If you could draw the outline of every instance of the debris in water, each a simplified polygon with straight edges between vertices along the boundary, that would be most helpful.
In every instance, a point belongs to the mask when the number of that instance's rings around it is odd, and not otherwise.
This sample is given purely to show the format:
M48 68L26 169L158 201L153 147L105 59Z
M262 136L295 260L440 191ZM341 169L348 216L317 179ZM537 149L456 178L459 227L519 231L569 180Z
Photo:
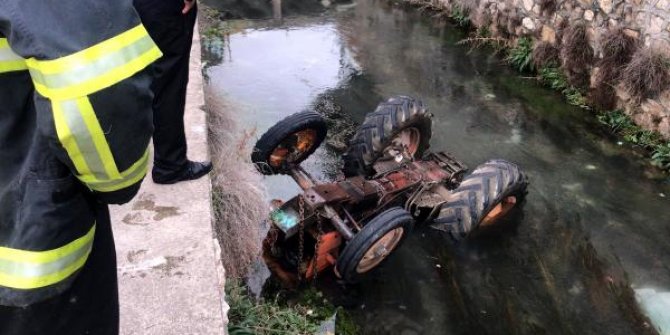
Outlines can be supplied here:
M623 143L622 141L618 141L617 144L618 145L620 146L624 144Z
M437 269L438 268L441 268L441 265L440 264L436 264Z
M663 198L667 197L666 196L666 194L664 193L659 193L659 196Z
M408 308L404 305L400 305L397 307L401 310L405 310Z
M568 291L570 294L574 295L578 295L582 292L582 288L580 284L579 283L575 283Z
M487 100L491 100L496 98L497 97L493 94L490 93L486 94L485 94L484 98Z
M594 165L592 164L588 164L584 167L588 170L595 170L598 168Z

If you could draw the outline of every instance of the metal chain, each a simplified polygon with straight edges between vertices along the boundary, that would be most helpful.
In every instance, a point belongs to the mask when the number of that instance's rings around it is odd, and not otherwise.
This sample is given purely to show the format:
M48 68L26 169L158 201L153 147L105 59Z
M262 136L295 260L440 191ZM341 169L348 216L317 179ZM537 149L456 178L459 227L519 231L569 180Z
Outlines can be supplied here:
M302 280L303 275L306 271L303 263L304 249L304 198L300 195L298 199L299 207L299 252L298 263L299 276Z
M317 238L314 251L314 255L312 265L313 272L313 276L312 280L314 283L317 279L318 272L317 263L317 259L319 255L319 251L321 243L322 236L324 235L321 216L319 213L316 213L317 221L317 232L318 230Z

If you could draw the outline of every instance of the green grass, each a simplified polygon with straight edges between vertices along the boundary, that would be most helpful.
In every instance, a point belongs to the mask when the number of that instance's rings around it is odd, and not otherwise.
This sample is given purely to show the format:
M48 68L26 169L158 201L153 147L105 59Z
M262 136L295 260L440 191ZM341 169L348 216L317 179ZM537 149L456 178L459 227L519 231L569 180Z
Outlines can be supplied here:
M505 59L510 65L516 69L521 72L531 72L535 70L532 60L533 43L531 39L527 37L523 37L518 40L517 45L509 49L507 55Z
M250 335L289 334L293 335L308 334L315 334L322 323L337 313L336 334L350 335L359 333L357 326L352 322L345 311L332 305L314 288L303 290L294 302L283 301L279 297L274 300L257 300L248 293L246 287L234 281L229 281L226 286L226 299L231 308L228 313L229 321L228 330L230 335Z
M670 142L668 142L664 145L660 145L655 148L652 153L652 163L659 167L670 171Z
M547 86L562 93L566 98L567 102L572 105L578 106L586 109L590 109L586 98L579 89L569 84L566 77L561 69L556 67L546 67L541 69L538 74L540 80Z
M470 23L469 15L468 11L460 7L455 5L452 9L450 14L450 18L456 22L457 26L462 27L464 28L469 26L471 22Z
M670 142L663 139L659 133L646 130L635 124L629 116L620 110L606 112L599 112L597 117L600 123L607 127L615 134L622 136L623 140L633 145L641 147L651 152L651 160L652 164L662 169L670 171Z

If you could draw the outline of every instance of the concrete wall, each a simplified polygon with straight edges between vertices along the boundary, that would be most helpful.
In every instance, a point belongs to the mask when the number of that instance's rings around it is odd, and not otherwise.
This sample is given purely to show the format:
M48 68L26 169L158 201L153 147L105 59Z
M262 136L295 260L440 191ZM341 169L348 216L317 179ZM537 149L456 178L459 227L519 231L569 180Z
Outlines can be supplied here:
M584 24L587 29L587 38L595 54L594 64L601 55L600 39L609 29L622 28L624 33L637 39L643 47L650 48L670 59L670 0L483 0L426 0L434 6L450 11L456 7L467 10L472 21L478 27L487 26L493 35L513 38L523 36L531 36L538 40L560 45L562 32L571 25ZM628 95L619 87L617 93L619 100L618 105L629 113L637 123L648 129L657 131L670 139L670 89L666 89L660 96L638 103L633 103ZM593 65L589 67L592 75L597 71ZM423 2L420 0L407 0L412 3Z

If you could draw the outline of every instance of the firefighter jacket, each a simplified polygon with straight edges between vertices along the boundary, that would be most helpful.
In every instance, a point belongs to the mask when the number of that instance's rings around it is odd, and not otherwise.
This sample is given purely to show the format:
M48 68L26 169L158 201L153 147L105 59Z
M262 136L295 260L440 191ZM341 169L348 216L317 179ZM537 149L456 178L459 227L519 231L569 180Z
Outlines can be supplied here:
M152 132L152 98L148 65L162 55L139 20L130 0L101 1L91 0L0 0L0 305L25 306L58 294L67 288L85 264L92 247L98 203L121 203L129 201L135 194L146 172L149 158L148 146Z

